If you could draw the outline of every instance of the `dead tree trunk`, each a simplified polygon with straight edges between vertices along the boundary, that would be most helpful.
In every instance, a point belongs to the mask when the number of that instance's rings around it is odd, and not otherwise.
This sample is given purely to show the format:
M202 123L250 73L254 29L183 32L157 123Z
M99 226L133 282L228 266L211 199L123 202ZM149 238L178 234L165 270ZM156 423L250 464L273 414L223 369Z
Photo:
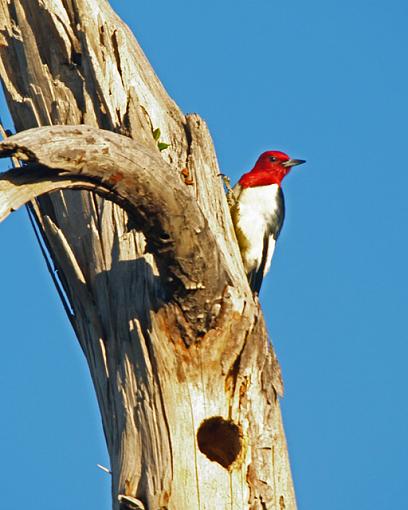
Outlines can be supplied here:
M89 365L101 412L111 464L113 509L135 508L180 510L247 509L296 509L296 505L277 395L281 389L279 366L268 340L261 312L248 287L227 206L211 139L204 122L196 114L185 116L166 93L126 25L114 14L106 0L0 0L0 72L10 110L18 133L0 144L1 157L14 155L25 164L0 176L0 220L30 199L67 300L67 312ZM170 146L160 153L156 128L160 129L160 142Z

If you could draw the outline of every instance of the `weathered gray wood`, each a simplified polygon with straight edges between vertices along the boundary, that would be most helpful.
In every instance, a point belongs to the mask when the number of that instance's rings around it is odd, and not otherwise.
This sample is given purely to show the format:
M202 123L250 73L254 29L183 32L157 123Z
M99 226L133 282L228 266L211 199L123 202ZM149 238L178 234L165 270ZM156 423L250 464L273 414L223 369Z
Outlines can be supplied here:
M60 189L72 187L90 189L117 203L132 214L131 219L132 227L144 233L148 241L146 249L154 255L160 269L161 283L167 295L171 292L173 300L177 299L181 311L193 331L183 339L189 343L212 327L217 315L213 309L213 303L221 298L225 286L240 283L222 258L214 236L196 201L192 200L186 186L172 171L171 167L155 153L125 136L87 126L55 126L26 130L0 143L0 157L12 156L24 162L26 166L8 172L0 182L0 220L21 204L22 190L28 188L24 184L24 176L28 177L35 195L23 197L27 201L57 188L52 181L57 177ZM64 178L66 173L77 175L78 182ZM53 168L57 169L52 176L48 170ZM38 172L37 182L32 182ZM38 187L42 184L44 189Z
M93 143L87 143L81 127L78 142L72 150L65 144L53 152L50 140L32 139L32 133L22 133L2 145L25 159L29 148L44 165L30 162L37 178L23 170L3 175L0 190L5 210L43 192L68 187L90 188L127 206L131 203L139 232L129 226L127 211L88 192L69 190L40 197L33 205L73 311L71 321L86 356L99 402L111 462L113 505L116 510L120 493L137 499L148 509L295 509L296 505L276 391L281 387L279 368L268 341L261 313L249 292L222 187L212 142L204 122L195 114L185 117L166 93L126 25L115 15L105 0L0 0L0 71L9 107L18 131L42 125L63 124L86 124L132 137L122 143L137 154L127 170L136 187L131 195L121 179L117 182L101 177L99 165L87 165ZM149 224L164 226L164 231L176 241L165 258L163 238ZM160 127L162 140L171 146L160 154L151 132ZM172 224L174 211L182 209L183 230ZM169 286L168 276L173 264L181 285ZM118 149L114 158L122 169L124 161ZM69 148L73 159L57 159ZM195 256L199 262L197 268L190 269ZM198 226L200 230L194 242L193 229ZM203 246L194 247L200 234ZM54 172L62 167L72 173ZM157 190L151 201L147 192Z

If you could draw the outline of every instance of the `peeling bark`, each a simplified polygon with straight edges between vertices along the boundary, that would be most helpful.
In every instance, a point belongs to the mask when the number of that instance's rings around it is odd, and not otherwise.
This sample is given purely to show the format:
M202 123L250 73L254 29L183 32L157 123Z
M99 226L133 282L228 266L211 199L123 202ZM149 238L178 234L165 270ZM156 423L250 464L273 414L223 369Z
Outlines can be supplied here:
M296 509L296 505L277 395L281 390L280 370L268 338L258 303L252 297L245 276L219 174L217 161L206 125L195 113L185 117L166 93L126 25L113 12L105 0L0 0L0 72L10 110L19 133L0 144L2 156L15 155L26 165L0 176L0 219L30 199L42 233L73 311L70 319L86 357L97 395L111 462L113 509L142 506L146 509ZM160 127L162 141L171 145L161 153L152 132ZM27 131L30 127L54 126Z

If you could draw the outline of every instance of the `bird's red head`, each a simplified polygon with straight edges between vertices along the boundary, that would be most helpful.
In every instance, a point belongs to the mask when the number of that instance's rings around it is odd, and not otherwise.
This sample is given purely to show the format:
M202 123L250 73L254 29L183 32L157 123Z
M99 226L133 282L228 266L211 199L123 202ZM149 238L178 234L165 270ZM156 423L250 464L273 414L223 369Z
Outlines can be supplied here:
M240 185L244 188L276 184L280 185L282 180L290 171L292 167L306 162L304 160L292 159L285 153L278 151L268 151L261 154L254 167L251 171L243 175L239 181Z

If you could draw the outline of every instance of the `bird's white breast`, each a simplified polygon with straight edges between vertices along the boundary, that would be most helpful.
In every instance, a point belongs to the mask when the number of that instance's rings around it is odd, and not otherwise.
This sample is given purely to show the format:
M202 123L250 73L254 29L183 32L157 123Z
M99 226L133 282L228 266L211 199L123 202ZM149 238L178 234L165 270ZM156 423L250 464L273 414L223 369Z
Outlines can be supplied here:
M255 217L263 217L267 221L275 212L278 206L277 203L277 198L279 187L276 183L270 185L246 188L242 189L239 198L240 209L242 212L244 209L247 215L251 211Z
M236 222L236 226L239 231L238 235L245 237L245 244L241 246L244 263L247 271L257 267L260 263L259 258L262 255L266 225L271 222L278 208L278 203L277 199L279 188L276 183L271 185L254 187L241 189L238 199L238 211ZM275 242L271 237L267 265L269 266L274 248Z

